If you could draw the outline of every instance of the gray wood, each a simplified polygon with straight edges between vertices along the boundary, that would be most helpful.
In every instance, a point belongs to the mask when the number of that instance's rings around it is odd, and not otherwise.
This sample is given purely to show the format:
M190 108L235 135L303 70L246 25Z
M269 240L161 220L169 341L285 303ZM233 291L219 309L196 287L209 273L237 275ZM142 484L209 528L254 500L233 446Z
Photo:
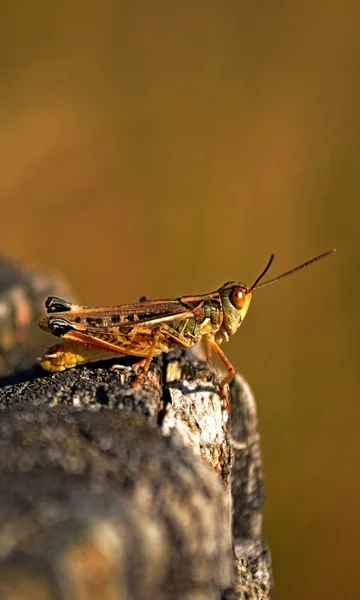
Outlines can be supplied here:
M101 368L80 368L60 374L48 375L35 368L12 385L4 385L0 390L0 473L0 597L6 599L89 598L139 600L158 599L205 600L269 599L271 584L270 554L261 537L262 471L254 400L246 383L238 376L231 386L231 412L225 410L217 392L218 372L190 352L179 352L163 356L153 363L149 376L141 389L132 389L132 374Z

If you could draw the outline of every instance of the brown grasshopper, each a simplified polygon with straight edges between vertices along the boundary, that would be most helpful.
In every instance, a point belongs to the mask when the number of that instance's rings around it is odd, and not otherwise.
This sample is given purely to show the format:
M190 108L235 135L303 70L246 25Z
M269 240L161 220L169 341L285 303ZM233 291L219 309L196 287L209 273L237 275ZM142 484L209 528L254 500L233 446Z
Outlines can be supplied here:
M45 370L52 372L62 371L75 366L97 361L116 358L122 355L132 355L142 358L133 367L144 367L135 381L139 382L147 373L153 357L179 347L188 348L199 342L205 335L208 360L213 349L225 366L228 372L219 385L221 396L225 398L224 387L236 373L234 368L220 347L221 343L228 340L237 331L245 317L254 291L280 280L335 252L330 250L276 277L259 285L274 259L273 254L263 271L251 287L239 282L228 282L216 291L207 294L151 301L146 298L138 303L106 307L84 306L71 303L56 297L49 297L45 305L50 316L43 315L38 322L40 328L66 340L65 343L52 346L38 361Z

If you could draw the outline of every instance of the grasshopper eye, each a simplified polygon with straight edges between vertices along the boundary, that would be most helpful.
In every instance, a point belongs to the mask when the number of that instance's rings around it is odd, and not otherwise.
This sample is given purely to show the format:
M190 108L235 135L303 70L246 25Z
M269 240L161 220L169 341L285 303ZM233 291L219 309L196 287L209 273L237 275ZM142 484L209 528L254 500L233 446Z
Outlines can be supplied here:
M239 310L243 308L246 302L246 300L247 292L243 289L239 287L234 287L231 291L229 297L230 301L233 305L235 308Z

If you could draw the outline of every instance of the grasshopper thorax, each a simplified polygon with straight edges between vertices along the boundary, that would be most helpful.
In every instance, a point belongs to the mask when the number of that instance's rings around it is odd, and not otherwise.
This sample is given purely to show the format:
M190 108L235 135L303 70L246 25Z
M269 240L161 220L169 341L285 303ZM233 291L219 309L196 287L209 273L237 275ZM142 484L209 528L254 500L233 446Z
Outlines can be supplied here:
M237 330L246 316L252 295L251 290L247 285L239 282L229 282L225 284L218 290L221 298L223 313L223 321L220 333L225 334L224 338L233 335Z

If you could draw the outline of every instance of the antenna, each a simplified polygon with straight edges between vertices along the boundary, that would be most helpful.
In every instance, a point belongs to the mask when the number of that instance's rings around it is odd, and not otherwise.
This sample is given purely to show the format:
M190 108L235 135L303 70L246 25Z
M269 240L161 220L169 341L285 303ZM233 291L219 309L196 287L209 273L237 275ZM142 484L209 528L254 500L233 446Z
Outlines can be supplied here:
M265 282L259 285L257 285L260 280L268 270L273 260L274 255L272 255L266 267L262 273L258 278L250 289L250 291L261 288L278 281L322 259L336 252L336 249L332 249L319 255L292 269L278 276L271 280Z
M250 291L254 289L257 285L258 283L263 277L269 269L274 259L275 254L271 254L270 258L265 268L260 275L256 280L252 286L251 285Z

